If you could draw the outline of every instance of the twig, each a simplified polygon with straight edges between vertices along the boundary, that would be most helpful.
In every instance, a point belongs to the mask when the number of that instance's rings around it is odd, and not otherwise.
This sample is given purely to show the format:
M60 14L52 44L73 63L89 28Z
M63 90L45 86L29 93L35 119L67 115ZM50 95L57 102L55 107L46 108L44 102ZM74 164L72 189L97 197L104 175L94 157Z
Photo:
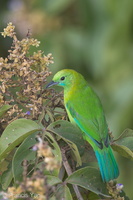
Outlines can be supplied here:
M62 150L63 164L68 175L69 177L72 173L72 170L68 162L67 158L65 154L65 150L63 148ZM81 195L77 185L72 185L78 200L83 200L82 196Z

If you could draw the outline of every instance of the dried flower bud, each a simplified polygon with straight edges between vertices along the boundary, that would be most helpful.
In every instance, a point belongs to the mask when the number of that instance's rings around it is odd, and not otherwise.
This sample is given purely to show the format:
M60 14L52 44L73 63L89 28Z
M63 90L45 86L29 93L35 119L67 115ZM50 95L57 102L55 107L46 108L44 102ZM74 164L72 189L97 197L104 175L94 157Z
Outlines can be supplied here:
M4 28L4 32L0 33L2 34L2 36L6 37L7 36L12 37L17 33L14 32L15 26L11 23L13 22L9 22L6 28Z

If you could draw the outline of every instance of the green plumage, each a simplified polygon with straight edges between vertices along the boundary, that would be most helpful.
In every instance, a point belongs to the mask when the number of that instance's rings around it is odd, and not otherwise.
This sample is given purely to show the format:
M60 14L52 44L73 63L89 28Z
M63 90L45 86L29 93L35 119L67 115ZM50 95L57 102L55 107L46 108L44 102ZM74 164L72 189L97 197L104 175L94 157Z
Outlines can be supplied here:
M96 157L98 161L99 166L102 178L104 182L107 182L118 177L119 173L118 167L113 154L109 143L108 130L108 129L106 121L101 103L98 97L92 89L85 80L83 76L75 71L73 70L66 69L60 71L54 76L53 81L49 86L57 84L57 85L65 87L64 88L64 101L65 105L70 121L81 129L84 135L84 139L90 143L93 148L95 152Z

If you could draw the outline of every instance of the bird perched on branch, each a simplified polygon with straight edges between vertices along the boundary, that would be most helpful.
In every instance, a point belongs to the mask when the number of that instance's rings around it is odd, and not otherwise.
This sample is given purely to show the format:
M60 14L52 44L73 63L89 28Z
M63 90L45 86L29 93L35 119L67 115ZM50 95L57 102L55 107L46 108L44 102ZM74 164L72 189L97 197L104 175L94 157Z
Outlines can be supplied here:
M101 103L97 95L96 94L81 74L73 70L68 69L64 69L56 73L53 78L53 81L46 86L49 87L55 85L62 86L64 89L64 102L67 113L71 123L76 124L81 130L83 134L84 139L88 142L89 142L93 149L95 153L101 173L102 179L104 182L108 182L118 177L119 173L118 167L111 148L110 145L107 123L105 117Z

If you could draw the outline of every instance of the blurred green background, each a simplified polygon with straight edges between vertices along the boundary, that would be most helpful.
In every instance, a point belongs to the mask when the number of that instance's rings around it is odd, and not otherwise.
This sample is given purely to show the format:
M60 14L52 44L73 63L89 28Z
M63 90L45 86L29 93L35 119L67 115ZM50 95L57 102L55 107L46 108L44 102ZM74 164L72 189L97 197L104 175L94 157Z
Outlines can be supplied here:
M63 68L72 68L82 73L101 98L109 126L115 138L119 136L125 128L133 128L133 0L60 0L2 0L0 8L0 30L1 32L8 22L12 22L16 26L16 30L20 39L26 36L29 29L33 36L42 42L40 48L46 53L52 53L54 58L54 64L49 67L54 73ZM133 162L116 154L120 169L120 175L118 182L123 183L126 194L133 200ZM8 38L4 39L0 34L0 57L6 57L12 41Z

